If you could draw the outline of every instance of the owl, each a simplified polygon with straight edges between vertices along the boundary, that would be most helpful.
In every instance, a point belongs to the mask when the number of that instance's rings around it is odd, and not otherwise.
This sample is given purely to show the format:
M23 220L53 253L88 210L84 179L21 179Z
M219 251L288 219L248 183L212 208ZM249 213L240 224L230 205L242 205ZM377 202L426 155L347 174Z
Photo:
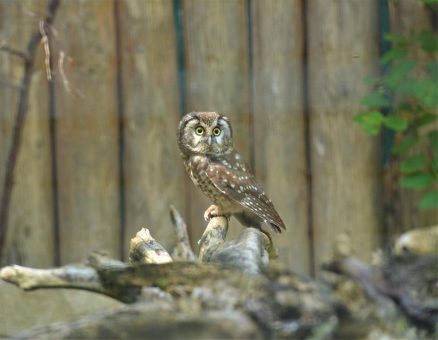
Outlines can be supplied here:
M207 221L213 216L233 216L238 219L241 224L262 229L263 222L279 233L285 229L285 225L261 186L256 181L250 170L233 146L232 128L229 119L224 115L214 112L192 112L185 115L180 121L177 133L177 141L186 170L194 183L214 204L207 209L204 216Z

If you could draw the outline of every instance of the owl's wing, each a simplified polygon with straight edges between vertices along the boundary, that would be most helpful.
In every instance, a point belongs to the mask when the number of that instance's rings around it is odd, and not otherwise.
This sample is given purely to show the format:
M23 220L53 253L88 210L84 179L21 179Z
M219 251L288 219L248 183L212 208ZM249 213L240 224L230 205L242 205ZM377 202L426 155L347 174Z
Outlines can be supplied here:
M242 206L247 209L267 223L271 225L276 232L281 232L281 229L285 229L285 225L261 186L255 180L254 176L249 172L234 169L224 164L216 163L210 163L206 169L207 175L216 188Z

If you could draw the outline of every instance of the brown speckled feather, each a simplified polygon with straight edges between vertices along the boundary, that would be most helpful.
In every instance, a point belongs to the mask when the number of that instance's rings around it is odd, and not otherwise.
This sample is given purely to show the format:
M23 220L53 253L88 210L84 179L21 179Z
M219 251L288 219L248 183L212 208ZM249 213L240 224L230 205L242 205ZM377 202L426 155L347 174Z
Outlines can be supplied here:
M243 225L261 228L263 223L268 223L277 233L286 228L284 224L272 203L256 180L248 167L233 147L232 128L229 119L223 115L215 112L190 112L181 119L176 137L187 172L194 183L213 203L206 212L206 218L216 215L235 216Z
M220 159L211 161L206 170L208 176L216 188L239 204L253 214L257 216L266 223L270 224L275 231L281 232L281 229L285 229L285 225L274 207L272 202L267 196L262 187L256 181L254 177L249 171L247 166L236 152L234 152ZM231 162L229 158L235 158L235 162Z

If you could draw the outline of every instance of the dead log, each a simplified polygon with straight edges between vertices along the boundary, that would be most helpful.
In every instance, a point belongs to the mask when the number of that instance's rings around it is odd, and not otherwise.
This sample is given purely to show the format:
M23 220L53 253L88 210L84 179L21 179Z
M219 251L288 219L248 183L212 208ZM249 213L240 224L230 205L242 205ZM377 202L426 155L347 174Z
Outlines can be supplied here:
M229 221L222 216L211 219L200 241L198 261L193 260L194 253L189 245L184 220L173 210L174 225L179 235L175 253L178 261L174 261L167 251L151 236L147 229L143 229L131 240L130 255L131 263L124 263L99 253L92 254L85 265L73 265L45 270L11 266L2 269L0 277L25 289L49 288L78 288L108 295L128 304L122 309L83 318L79 320L41 327L17 334L16 338L100 338L204 338L209 337L236 338L316 338L413 337L430 336L434 333L433 324L436 320L436 300L430 290L418 297L418 292L428 290L418 284L407 284L406 269L400 261L398 267L387 261L378 266L371 266L354 257L349 239L344 235L339 239L334 259L324 267L332 273L317 280L294 274L272 263L268 266L271 241L262 231L252 228L244 228L236 240L225 241ZM433 273L432 259L425 262L413 262L408 277L415 277L436 287L437 275Z

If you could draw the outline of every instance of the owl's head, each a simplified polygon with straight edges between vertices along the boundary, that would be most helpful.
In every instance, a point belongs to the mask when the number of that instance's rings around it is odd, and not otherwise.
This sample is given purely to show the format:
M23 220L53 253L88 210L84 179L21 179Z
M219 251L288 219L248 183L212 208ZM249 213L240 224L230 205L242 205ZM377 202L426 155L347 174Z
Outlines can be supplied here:
M218 155L225 154L231 151L233 147L232 136L232 129L228 118L221 114L214 112L192 112L185 115L181 120L179 124L177 136L178 141L178 145L183 154L188 155L196 154L201 155L205 155L209 154L214 155Z

